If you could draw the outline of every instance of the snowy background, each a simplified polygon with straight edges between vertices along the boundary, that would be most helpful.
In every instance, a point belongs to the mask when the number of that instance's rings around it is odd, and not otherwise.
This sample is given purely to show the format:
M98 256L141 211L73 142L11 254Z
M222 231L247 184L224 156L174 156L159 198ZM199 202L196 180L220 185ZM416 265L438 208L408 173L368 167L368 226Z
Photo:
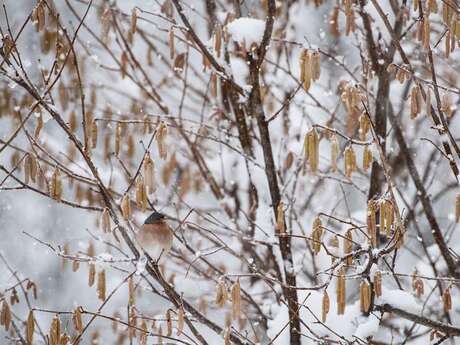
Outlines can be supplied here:
M164 16L157 1L118 1L120 24L127 32L132 8L138 6L138 25L155 45L152 67L147 62L148 45L135 34L132 50L149 75L132 70L133 77L149 91L152 84L170 113L166 114L128 77L122 79L115 59L120 59L119 36L112 28L108 35L115 56L108 53L89 31L101 36L101 1L95 1L78 36L75 48L80 59L87 105L95 117L126 121L143 119L147 114L152 121L163 120L168 124L167 157L161 160L156 140L149 151L156 167L157 190L149 197L155 207L170 216L177 235L186 239L193 252L177 240L165 266L165 277L174 281L175 289L197 307L206 309L207 317L223 327L228 322L230 306L219 308L214 304L215 287L221 276L203 262L202 257L230 276L248 273L251 265L258 265L257 260L243 247L248 241L262 260L267 260L267 247L272 246L276 259L281 260L261 147L255 119L249 120L254 146L254 157L245 161L232 113L225 108L221 93L214 97L210 89L211 68L203 71L201 54L177 38L175 44L176 53L189 53L186 71L172 72L167 43L171 22ZM289 215L288 230L300 236L310 236L314 218L320 213L330 214L365 226L369 175L360 168L349 181L343 174L343 158L339 158L339 172L330 172L330 144L323 134L320 144L319 171L316 175L302 169L304 136L316 123L346 132L347 115L337 88L341 81L362 82L361 52L366 50L362 30L337 39L329 33L329 16L336 3L327 1L317 8L312 2L294 1L287 13L283 2L277 2L282 14L278 17L263 69L264 105L267 119L275 114L289 94L297 89L301 48L320 49L331 54L334 58L321 57L321 78L310 87L308 95L300 88L288 105L269 125L283 202ZM96 287L88 287L88 264L82 262L77 272L72 271L72 262L57 256L67 246L71 255L84 257L92 245L97 272L106 269L108 293L115 288L137 265L120 261L133 257L128 248L99 227L101 212L74 208L28 190L4 190L18 185L11 178L2 184L0 195L0 252L4 260L0 264L0 294L18 283L12 272L37 284L38 300L30 299L32 307L49 311L71 311L78 306L95 311L99 306ZM429 344L430 330L399 317L391 318L376 311L367 316L361 315L359 294L360 273L368 262L363 255L347 273L347 305L345 315L336 315L335 278L327 286L331 307L325 325L319 323L323 290L298 290L298 299L304 306L300 311L301 319L310 329L302 326L302 344L316 344L318 338L363 343L371 336L379 344ZM446 159L422 137L427 137L440 145L440 138L423 112L415 122L410 119L409 101L404 100L404 85L392 80L389 100L397 111L402 106L401 120L416 163L432 201L439 224L454 251L460 253L460 236L455 228L455 199L458 189ZM424 296L417 298L411 287L414 270L421 276L435 277L412 222L407 231L404 245L392 264L393 252L386 259L398 274L399 287L383 261L375 265L383 274L383 295L376 301L446 323L435 280L424 279ZM125 170L136 172L152 134L142 132L142 124L128 124L122 138L121 155L127 166L121 165L113 154L107 161L104 151L105 136L109 136L112 153L115 123L100 121L98 145L92 154L103 182L117 192L117 203L129 185ZM222 56L216 58L244 90L250 90L249 68L232 41L249 46L260 43L265 25L263 4L255 1L243 1L241 18L224 26L232 7L227 1L218 2L217 17L227 33L230 64ZM288 309L279 299L282 290L275 284L276 294L261 280L241 277L241 284L257 303L268 320L266 332L258 322L254 308L244 302L246 324L233 326L254 341L264 344L289 344ZM307 240L293 238L291 244L298 287L311 287L327 282L331 259L324 250L312 257ZM69 154L67 137L52 119L46 120L38 142L71 170L82 176L91 177L83 159L77 154L73 162L65 157ZM18 42L26 71L35 83L41 83L41 68L49 69L55 57L42 51L39 33L29 24ZM164 314L171 304L153 292L141 277L142 267L135 276L138 313L165 329ZM400 194L412 205L416 193L405 165L398 164L399 150L388 125L387 152L389 161L394 163L394 176L398 190L396 198L404 216L409 212ZM209 31L205 1L183 1L185 12L200 39L213 50L214 40ZM190 139L196 143L225 197L218 201L199 171L189 146L171 122L171 118L180 123ZM446 276L446 268L418 202L416 221L440 276ZM113 343L125 330L113 332L109 320L97 320L83 338L84 345L98 338L100 344ZM13 32L17 32L35 4L28 1L6 1L8 19ZM104 313L127 319L128 288L125 283L103 309ZM246 240L251 225L247 217L249 175L257 190L259 200L252 239ZM79 22L64 1L54 0L62 21L72 35ZM0 139L7 140L18 123L9 113L0 113ZM427 76L417 52L418 46L409 36L402 44L412 55L422 78ZM458 281L453 281L451 324L460 325ZM65 175L63 199L77 200L78 183ZM79 98L71 96L70 106L65 107L58 101L55 107L67 121L72 111L80 111ZM197 326L211 345L224 342L223 336L202 325ZM1 87L19 100L25 91L2 76ZM375 20L375 30L382 32L381 41L388 43L388 36L372 5L365 8ZM44 331L48 332L53 313L36 311L34 315ZM16 149L8 148L0 153L0 164L11 169ZM21 303L13 307L15 316L24 320L30 310L18 288ZM322 225L343 236L350 225L324 220ZM30 142L22 130L12 143L15 147L30 151ZM134 209L132 221L136 230L150 212ZM65 314L60 317L68 334L74 333L70 315ZM87 8L84 2L69 0L81 17ZM447 76L450 70L447 62L441 61L438 73ZM177 36L183 38L181 21L175 13ZM450 129L458 137L459 124L454 115ZM33 133L36 123L35 115L24 127ZM370 93L375 93L377 84L374 78L366 85ZM61 80L67 86L72 85L71 74L64 74ZM77 203L89 207L90 202L86 193ZM232 217L225 213L225 207L241 210ZM2 330L0 343L10 343L7 333ZM356 145L357 159L361 167L362 147ZM288 154L293 155L293 165L285 168ZM333 236L326 231L322 241L327 244ZM94 206L101 206L93 185ZM81 139L83 135L80 123L76 133ZM339 137L341 152L347 142ZM5 31L6 21L2 13L1 26ZM149 343L158 343L158 337L150 337ZM136 151L130 155L130 139ZM177 161L175 168L168 172L173 160ZM358 79L353 80L343 65ZM450 81L442 77L442 83L449 85ZM342 12L340 26L345 26ZM29 111L21 108L22 117ZM344 252L340 241L339 255ZM379 151L372 147L375 158ZM7 176L1 171L0 181ZM37 344L44 343L37 335ZM15 171L21 179L24 173Z

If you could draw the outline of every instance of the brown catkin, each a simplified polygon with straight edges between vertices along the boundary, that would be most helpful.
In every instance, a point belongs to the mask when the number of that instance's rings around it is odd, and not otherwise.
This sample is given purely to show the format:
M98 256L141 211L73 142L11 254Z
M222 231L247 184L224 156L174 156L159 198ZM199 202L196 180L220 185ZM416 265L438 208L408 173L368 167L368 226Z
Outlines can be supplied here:
M81 313L81 307L77 307L73 312L72 317L72 319L75 331L78 333L76 334L81 334L83 330L83 325Z
M368 145L367 144L364 148L363 153L363 169L366 173L368 171L372 164L373 158L372 153Z
M451 117L453 113L452 101L450 95L451 94L446 93L442 95L441 100L441 110L448 116L446 117Z
M338 275L336 288L337 302L337 314L339 315L343 315L345 311L346 289L345 276L345 272L343 267L339 271Z
M136 298L135 292L135 288L134 281L132 277L131 276L128 280L128 297L129 295L128 303L130 306L134 306L135 304L135 296Z
M410 94L410 98L411 104L410 102L411 114L411 119L415 119L420 112L421 110L421 100L420 89L418 85L415 85L411 90Z
M224 345L231 345L232 343L230 339L231 331L230 326L229 326L225 329L224 336Z
M370 307L371 301L371 291L369 283L366 281L362 281L360 285L360 304L361 312L366 313L368 312Z
M226 285L224 282L219 282L217 285L215 303L218 305L216 306L222 307L224 306L228 298L227 286Z
M162 121L159 126L157 132L156 137L159 154L160 158L164 160L165 159L167 158L167 152L165 143L168 130L165 122Z
M445 36L445 57L448 58L449 58L451 51L451 45L452 33L448 30Z
M154 192L156 187L155 186L155 169L153 161L150 156L150 154L147 154L144 159L144 161L143 168L145 185L147 190L147 193L150 194Z
M337 37L341 36L340 35L339 24L339 16L340 10L339 6L336 5L332 11L330 17L329 21L329 25L330 31L332 36Z
M240 282L238 278L237 280L233 285L231 290L232 302L232 318L233 320L237 320L240 316L241 312L241 293Z
M130 219L131 215L131 202L130 198L128 194L125 194L121 202L121 207L123 218L126 220Z
M50 345L60 345L61 328L60 321L60 320L57 314L53 319L50 328L49 337L50 341Z
M448 312L452 309L452 301L450 289L451 288L447 288L443 293L442 298L444 309L447 313Z
M115 152L116 156L119 156L121 145L121 133L122 127L120 123L117 123L115 133Z
M320 217L319 216L314 219L312 228L311 243L311 247L315 255L319 253L321 249L321 245L322 235L323 231L322 224Z
M168 43L170 54L170 59L172 60L174 59L175 51L174 31L172 27L171 27L168 34Z
M97 145L98 137L98 131L97 122L94 120L93 119L91 126L91 139L92 149L96 149Z
M11 321L11 310L6 300L4 300L2 304L2 308L0 314L0 325L4 326L6 332L7 331L8 331L10 327Z
M359 136L361 141L364 141L366 138L367 133L369 132L370 126L369 118L365 112L364 112L360 115L359 120Z
M323 323L326 321L327 315L330 309L330 300L328 294L326 290L325 289L323 293L322 304L322 321Z
M353 259L352 255L349 255L352 253L353 243L352 230L350 229L351 230L347 230L344 240L344 253L346 257L347 255L345 263L348 265L350 265L353 263Z
M32 345L33 341L34 332L35 326L35 322L34 318L33 313L31 310L28 315L27 321L26 324L26 341L27 345Z
M58 201L60 201L62 197L62 183L60 175L60 168L56 167L51 178L50 183L50 196L54 199Z
M416 276L417 272L415 269L412 275L412 287L417 297L420 298L424 293L424 284L422 280Z
M29 183L31 179L34 183L36 181L37 169L37 165L34 154L27 154L27 155L24 160L24 180L25 184L29 184Z
M317 81L320 77L321 72L320 67L320 55L319 51L314 51L311 55L311 72L312 80Z
M300 80L302 84L305 91L307 92L309 89L311 85L311 81L312 77L311 72L311 57L307 49L303 49L300 56L300 62L299 60L300 68Z
M123 80L126 76L127 72L128 58L128 54L125 52L127 51L122 51L120 58L120 65L121 77Z
M221 54L222 38L222 29L220 25L216 25L215 33L214 46L214 50L216 54L216 55L219 59Z
M385 231L387 238L390 238L391 237L391 233L392 227L394 223L394 209L393 204L389 201L387 201L385 212Z
M426 115L430 117L431 117L431 106L432 108L431 99L431 89L429 86L426 91L425 105L426 107Z
M94 262L89 264L88 277L88 286L90 287L94 285L95 279L95 275L96 271Z
M339 151L339 146L336 135L334 134L333 134L330 139L331 147L331 168L332 172L336 172L338 170L337 159L338 161Z
M135 34L137 30L137 9L134 7L131 12L131 22L130 29L132 34Z
M105 207L102 213L101 220L101 226L102 230L104 233L108 233L111 231L110 218L109 209L106 207Z
M357 171L356 159L356 155L351 144L345 149L344 156L344 163L345 173L346 177L350 178L353 172Z
M180 335L182 334L184 328L185 318L185 313L183 307L181 306L178 311L177 332L177 334Z
M145 211L147 207L147 196L145 184L144 185L144 180L141 175L139 175L136 180L135 184L136 190L136 203L139 208L143 211Z
M106 297L106 277L105 270L101 270L103 271L98 272L97 289L98 294L98 298L102 301L105 301Z
M319 161L319 136L315 128L313 128L307 133L305 137L304 144L305 157L309 165L312 172L315 173L317 172Z
M284 234L286 231L285 226L284 211L284 207L283 203L280 202L277 207L276 227L277 232L281 234Z
M169 337L172 335L172 324L171 311L172 310L168 309L165 316L166 317L167 329L166 335Z
M141 345L147 345L147 337L148 333L147 324L145 320L143 320L141 324L141 329L142 331L140 332L139 343Z
M369 238L371 242L371 244L375 247L377 244L377 236L376 215L376 205L374 200L369 200L367 210L367 225Z

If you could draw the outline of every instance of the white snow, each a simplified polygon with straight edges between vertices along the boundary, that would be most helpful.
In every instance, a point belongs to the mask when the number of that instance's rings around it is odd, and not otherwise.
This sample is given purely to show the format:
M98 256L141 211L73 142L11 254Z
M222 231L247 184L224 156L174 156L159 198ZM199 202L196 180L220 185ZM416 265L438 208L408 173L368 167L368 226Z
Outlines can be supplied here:
M364 340L376 334L378 330L380 321L375 315L371 314L369 317L365 318L362 319L357 328L354 334L356 337Z
M257 46L262 40L265 27L265 22L261 20L247 17L243 17L235 20L227 25L227 29L233 40L240 43L245 45L246 47L250 47L254 42Z
M235 78L236 82L240 85L246 85L247 83L246 78L247 78L249 74L249 70L248 66L244 60L239 58L231 58L230 62L232 73Z
M413 313L417 313L420 311L420 307L417 302L414 296L407 292L401 290L397 290L383 289L381 297L377 299L377 303L382 304L388 304L396 308L404 310Z

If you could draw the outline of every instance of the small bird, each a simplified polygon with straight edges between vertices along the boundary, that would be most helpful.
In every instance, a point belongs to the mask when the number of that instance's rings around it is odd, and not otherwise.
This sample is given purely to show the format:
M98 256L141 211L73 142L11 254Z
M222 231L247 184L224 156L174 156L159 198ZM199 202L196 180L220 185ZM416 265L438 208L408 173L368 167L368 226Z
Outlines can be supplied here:
M172 229L165 220L165 216L155 210L145 221L137 235L137 238L140 244L150 257L157 262L164 259L172 247L173 239L173 231Z

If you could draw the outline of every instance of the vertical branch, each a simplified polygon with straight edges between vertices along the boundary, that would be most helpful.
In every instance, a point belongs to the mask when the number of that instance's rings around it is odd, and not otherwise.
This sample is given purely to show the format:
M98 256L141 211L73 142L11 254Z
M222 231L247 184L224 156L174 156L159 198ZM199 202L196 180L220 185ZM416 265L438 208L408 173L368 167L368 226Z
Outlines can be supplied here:
M274 161L272 145L270 138L269 123L266 119L260 90L259 73L271 36L273 30L275 11L275 0L268 0L268 13L263 37L260 45L257 51L257 58L249 53L249 67L250 75L249 77L252 89L249 99L249 113L256 118L259 131L265 166L265 171L270 193L273 211L276 219L278 216L277 208L281 201L281 196L278 182L276 166ZM293 259L291 247L291 238L288 236L278 236L281 254L284 265L284 272L287 285L283 287L283 294L288 303L290 336L290 344L295 345L300 345L300 326L298 300L296 285L296 275L292 269L293 265ZM276 229L278 235L281 229Z

